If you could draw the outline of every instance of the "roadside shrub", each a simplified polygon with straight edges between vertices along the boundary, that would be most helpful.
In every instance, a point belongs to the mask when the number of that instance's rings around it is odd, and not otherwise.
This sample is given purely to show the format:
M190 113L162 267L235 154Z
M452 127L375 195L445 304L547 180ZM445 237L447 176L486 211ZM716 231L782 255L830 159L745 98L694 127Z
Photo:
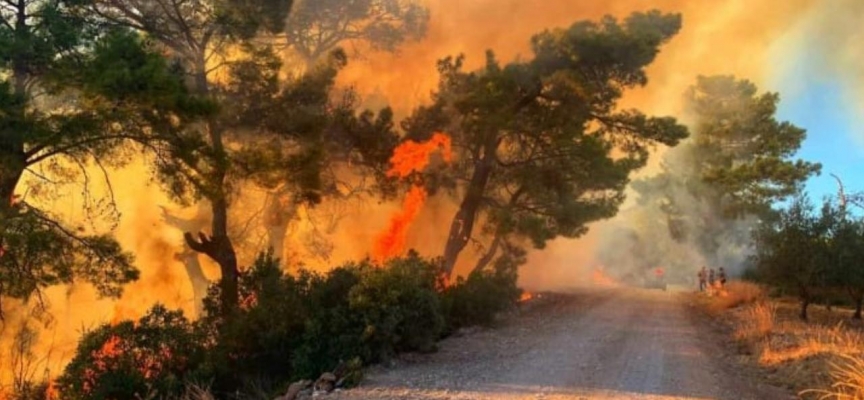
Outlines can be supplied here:
M292 358L303 334L306 314L302 299L303 282L282 272L276 259L269 253L261 253L250 269L241 273L239 280L240 308L229 321L223 321L218 313L220 308L218 286L213 285L205 302L206 317L202 319L201 325L210 342L214 344L208 353L207 364L200 374L214 378L214 392L231 391L253 383L265 391L274 390L292 377Z
M755 283L744 281L731 281L719 292L718 296L713 298L711 304L712 311L717 312L750 304L763 300L767 297L767 293L765 287Z
M465 278L459 277L456 282L445 290L442 294L442 299L446 311L448 332L463 327L477 325L490 325L497 314L514 306L517 302L521 294L521 290L517 287L517 274L515 268L511 268L507 265L498 264L491 270L474 271Z
M293 368L297 378L314 377L325 371L331 371L341 362L357 359L371 360L371 353L363 338L365 327L363 316L351 310L349 296L352 289L361 281L363 273L372 268L367 264L349 264L335 269L324 275L304 271L300 274L305 285L304 294L304 305L308 311L308 317L302 339L293 359Z
M441 273L440 263L436 260L429 261L421 258L417 253L412 251L406 257L390 260L384 268L369 268L358 284L351 289L349 296L350 309L360 317L364 325L363 340L369 348L370 356L368 360L373 362L388 358L397 352L410 351L428 352L435 349L435 343L440 337L445 323L436 287Z
M203 357L204 350L200 336L196 334L192 324L178 311L170 311L158 304L137 322L125 321L113 326L105 325L84 335L79 344L75 356L56 383L63 399L131 399L149 394L165 397L180 394L184 388L184 382L199 365Z

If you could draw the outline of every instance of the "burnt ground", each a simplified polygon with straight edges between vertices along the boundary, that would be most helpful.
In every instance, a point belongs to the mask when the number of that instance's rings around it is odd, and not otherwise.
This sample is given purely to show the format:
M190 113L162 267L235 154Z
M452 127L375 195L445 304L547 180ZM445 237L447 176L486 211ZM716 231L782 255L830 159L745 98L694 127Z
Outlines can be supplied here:
M388 366L372 368L360 387L327 396L339 399L695 399L787 399L795 397L786 391L758 383L747 370L728 357L716 330L700 322L688 307L685 296L671 292L641 289L600 289L555 296L537 303L493 329L485 329L449 338L441 342L439 351L433 354L403 356Z

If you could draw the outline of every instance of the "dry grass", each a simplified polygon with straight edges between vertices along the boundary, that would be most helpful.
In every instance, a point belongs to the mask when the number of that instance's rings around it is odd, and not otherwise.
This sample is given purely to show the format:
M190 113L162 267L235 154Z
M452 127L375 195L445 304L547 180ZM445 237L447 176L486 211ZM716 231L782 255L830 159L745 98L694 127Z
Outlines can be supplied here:
M760 301L747 305L742 311L743 316L739 320L733 334L736 340L752 344L757 344L769 337L773 330L775 325L776 306L767 301Z
M755 283L740 281L731 281L725 287L709 288L707 293L714 298L710 303L713 311L718 312L748 304L751 304L766 298L766 292L765 288Z
M818 396L819 400L826 399L859 400L864 399L864 358L860 355L855 356L842 354L838 356L839 360L831 363L831 378L834 382L828 390L808 390L801 393L803 395L811 395Z
M775 301L767 299L761 287L741 282L728 284L725 293L715 293L704 302L715 317L731 325L733 329L733 336L742 354L753 363L761 367L770 382L798 392L802 398L864 400L864 330L859 322L849 320L848 310L827 311L820 307L814 307L809 323L801 321L797 318L798 307L794 300Z

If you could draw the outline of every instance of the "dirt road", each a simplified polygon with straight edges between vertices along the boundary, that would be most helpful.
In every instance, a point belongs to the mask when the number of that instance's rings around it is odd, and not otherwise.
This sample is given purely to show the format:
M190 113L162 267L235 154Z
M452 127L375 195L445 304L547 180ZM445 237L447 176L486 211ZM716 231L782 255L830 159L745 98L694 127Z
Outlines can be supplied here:
M569 297L549 309L518 318L501 328L483 331L445 340L437 353L399 361L393 368L373 370L361 387L336 395L340 399L676 399L788 399L790 394L753 383L716 353L720 351L707 328L694 323L679 294L654 290L611 290Z

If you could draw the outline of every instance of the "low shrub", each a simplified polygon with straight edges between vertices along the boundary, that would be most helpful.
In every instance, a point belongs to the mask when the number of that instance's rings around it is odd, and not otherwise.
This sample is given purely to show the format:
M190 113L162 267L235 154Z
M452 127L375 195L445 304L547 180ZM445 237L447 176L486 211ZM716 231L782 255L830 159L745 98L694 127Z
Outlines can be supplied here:
M476 272L446 288L442 285L441 261L421 258L415 251L390 261L383 266L376 266L367 261L346 264L325 274L303 271L294 276L284 274L270 253L260 255L252 267L240 274L239 282L240 308L227 320L220 317L219 288L213 284L205 301L206 316L192 324L179 313L156 307L138 322L126 321L114 326L104 326L86 335L78 347L77 354L57 383L65 399L190 398L190 383L207 383L209 389L193 391L199 395L233 398L237 392L256 393L265 397L284 391L288 383L300 379L313 379L326 371L341 370L344 385L356 384L362 375L361 366L385 360L400 352L431 352L447 328L490 323L496 314L515 304L521 294L516 284L516 270L511 258L504 257L489 270Z
M56 382L63 399L131 399L155 394L163 397L177 395L184 389L184 383L201 363L204 353L201 337L195 331L192 324L178 311L170 311L158 304L137 322L125 321L113 326L105 325L84 335L79 344L76 355Z
M292 359L303 335L307 314L303 302L304 282L282 272L278 260L269 253L260 254L251 268L241 273L239 280L240 307L228 322L219 317L218 286L214 285L205 301L206 316L200 321L202 329L212 345L208 352L207 362L200 374L212 377L215 382L212 389L217 392L232 391L254 383L256 390L263 391L277 390L294 375L292 369Z
M496 315L514 306L517 302L521 294L521 290L517 287L517 277L516 268L511 268L509 264L499 263L492 269L488 270L474 271L465 278L459 277L456 282L445 290L442 294L442 300L445 307L449 332L470 325L488 325L492 323Z
M391 260L382 268L367 268L359 283L352 288L349 294L349 304L351 311L357 313L364 323L363 340L369 348L370 354L368 361L378 361L389 358L397 352L410 351L428 352L435 349L435 344L443 331L445 324L437 289L441 272L439 260L424 260L415 252L411 252L405 257Z
M294 355L293 366L296 378L314 377L325 371L331 371L341 362L351 360L371 360L371 353L363 338L365 327L363 316L351 310L349 299L350 292L361 280L364 272L371 268L368 264L350 264L335 269L324 275L302 271L301 275L305 285L304 305L309 312L301 342Z

